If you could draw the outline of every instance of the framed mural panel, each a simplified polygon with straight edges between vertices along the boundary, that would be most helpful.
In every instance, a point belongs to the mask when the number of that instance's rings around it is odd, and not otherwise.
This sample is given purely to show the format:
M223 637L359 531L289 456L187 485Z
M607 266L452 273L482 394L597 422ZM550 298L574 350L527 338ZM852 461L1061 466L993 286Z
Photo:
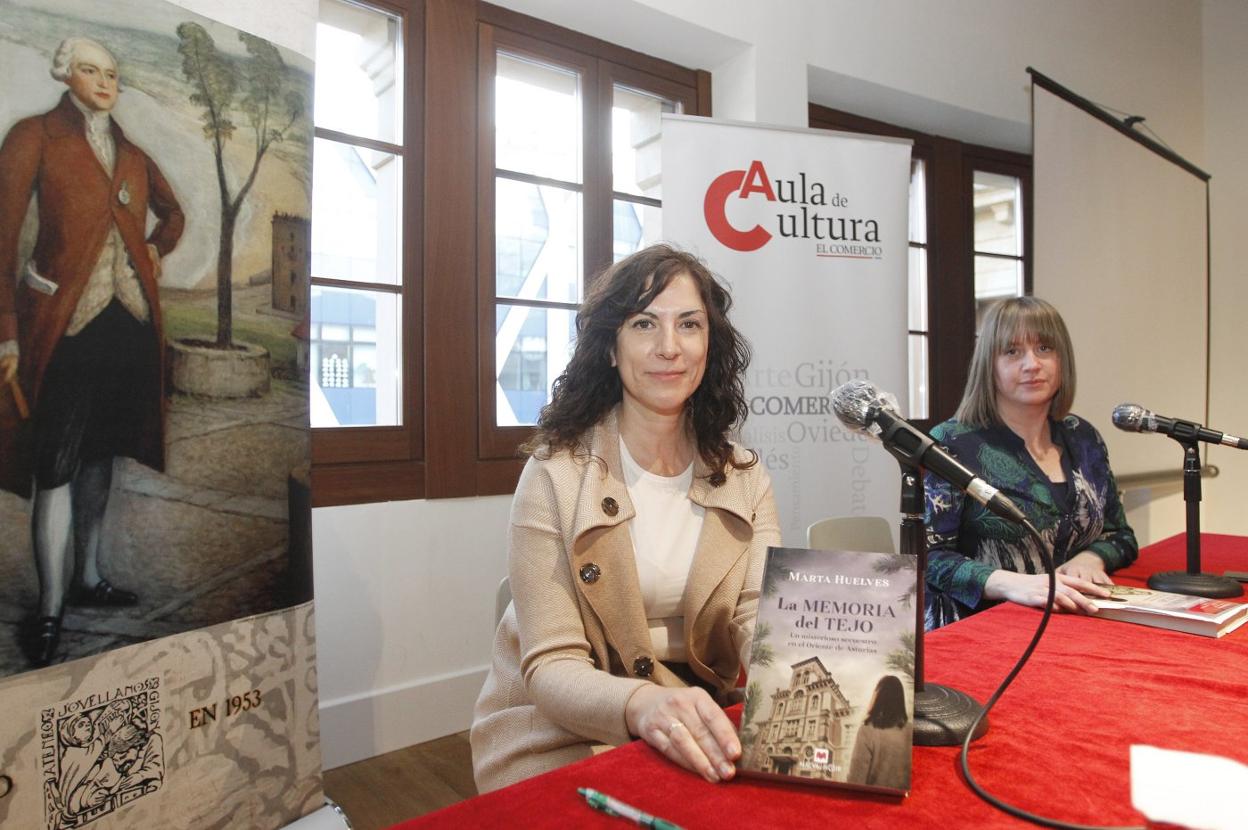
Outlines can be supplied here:
M307 351L308 265L312 138L312 62L296 53L160 0L0 0L0 564L0 824L54 830L83 827L280 827L322 806L311 588Z

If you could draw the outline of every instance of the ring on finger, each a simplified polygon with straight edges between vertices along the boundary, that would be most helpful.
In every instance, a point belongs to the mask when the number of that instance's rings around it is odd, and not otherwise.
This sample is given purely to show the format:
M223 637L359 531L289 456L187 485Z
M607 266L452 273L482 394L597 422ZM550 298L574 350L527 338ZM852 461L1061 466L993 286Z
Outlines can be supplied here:
M684 729L684 724L679 720L673 720L669 725L667 729L667 733L670 738L677 729Z

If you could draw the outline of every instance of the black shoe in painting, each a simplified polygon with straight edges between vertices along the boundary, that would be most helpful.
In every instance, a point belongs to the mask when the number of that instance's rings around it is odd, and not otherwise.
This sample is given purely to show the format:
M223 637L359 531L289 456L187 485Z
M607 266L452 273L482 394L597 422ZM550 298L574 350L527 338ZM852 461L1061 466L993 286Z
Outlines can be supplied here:
M115 587L105 579L101 579L93 588L77 586L69 593L68 603L77 606L110 607L123 607L137 605L139 600L136 593Z
M48 666L52 661L58 647L61 628L61 617L38 617L25 620L20 636L20 644L25 655L33 667L39 668Z

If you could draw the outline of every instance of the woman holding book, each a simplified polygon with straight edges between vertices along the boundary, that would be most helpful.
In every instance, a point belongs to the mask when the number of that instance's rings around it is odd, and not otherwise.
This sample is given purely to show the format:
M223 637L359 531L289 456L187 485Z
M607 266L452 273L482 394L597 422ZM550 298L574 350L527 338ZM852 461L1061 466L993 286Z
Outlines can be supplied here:
M492 668L478 700L471 732L475 778L481 792L498 788L639 737L678 764L714 782L731 778L741 749L733 727L720 707L733 691L750 644L766 549L781 538L769 477L754 453L735 446L728 438L747 413L742 380L750 349L726 317L730 296L698 259L666 246L652 246L622 260L597 279L578 314L576 349L542 413L513 502L509 535L509 574L513 600L498 626Z
M1051 304L1032 296L1001 300L986 313L973 355L965 392L954 418L933 428L932 437L1021 508L1051 548L1057 569L1056 608L1068 612L1095 613L1088 596L1108 597L1109 574L1135 560L1139 547L1126 519L1103 440L1093 426L1069 412L1075 395L1075 363L1070 337L1059 313ZM1048 582L1037 543L1022 527L1002 520L946 482L929 474L925 478L929 556L927 569L926 628L934 629L1004 600L1041 608L1047 600Z

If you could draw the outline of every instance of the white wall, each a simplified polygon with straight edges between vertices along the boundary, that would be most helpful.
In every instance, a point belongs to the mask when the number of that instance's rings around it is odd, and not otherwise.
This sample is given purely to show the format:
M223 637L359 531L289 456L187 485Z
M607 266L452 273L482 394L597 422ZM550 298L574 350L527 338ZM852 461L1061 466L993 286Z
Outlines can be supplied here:
M750 0L604 0L507 0L500 4L658 56L713 71L715 112L724 117L804 125L808 100L963 139L1022 150L1029 140L1028 64L1098 102L1147 117L1149 123L1176 151L1215 174L1215 216L1214 423L1229 428L1248 407L1231 362L1245 354L1233 330L1248 293L1233 264L1246 243L1231 208L1248 196L1248 182L1232 179L1245 126L1243 42L1248 42L1248 21L1239 0L1207 0L1203 29L1200 5L1184 0L945 0L941 4L910 0L760 3ZM506 497L317 509L313 512L324 761L330 767L466 728L477 688L488 662L495 585L503 574ZM1206 529L1248 533L1248 512L1240 508L1248 474L1234 474L1230 457L1216 459L1228 472L1207 484ZM1152 539L1181 530L1181 513L1151 503L1147 494L1131 514ZM251 2L196 0L196 7L252 7ZM280 0L295 10L306 10L312 0Z
M583 0L575 5L558 0L503 0L499 4L641 51L715 73L714 100L717 116L743 118L751 107L738 103L733 112L720 113L721 94L738 101L743 90L720 90L719 68L737 64L744 50L752 54L749 95L758 121L805 126L807 99L943 135L1020 150L1028 148L1030 102L1025 67L1029 65L1096 101L1145 116L1176 150L1197 160L1202 155L1200 6L1187 0L995 0L788 0L779 4L752 0ZM811 75L808 94L799 79ZM778 87L786 80L797 88Z
M1248 4L1238 0L1207 0L1202 4L1204 41L1204 105L1206 137L1205 169L1211 174L1212 311L1210 425L1239 436L1248 435L1248 382L1244 381L1248 355L1248 339L1244 337L1243 323L1248 307L1248 224L1244 205L1248 204L1248 166L1243 159L1248 133ZM1204 482L1203 527L1212 532L1248 534L1248 452L1219 447L1210 451L1208 461L1220 467L1221 476Z
M494 602L498 583L506 572L505 538L510 497L422 500L313 510L317 633L324 766L328 768L464 729L470 721L473 703L483 682L494 629Z

